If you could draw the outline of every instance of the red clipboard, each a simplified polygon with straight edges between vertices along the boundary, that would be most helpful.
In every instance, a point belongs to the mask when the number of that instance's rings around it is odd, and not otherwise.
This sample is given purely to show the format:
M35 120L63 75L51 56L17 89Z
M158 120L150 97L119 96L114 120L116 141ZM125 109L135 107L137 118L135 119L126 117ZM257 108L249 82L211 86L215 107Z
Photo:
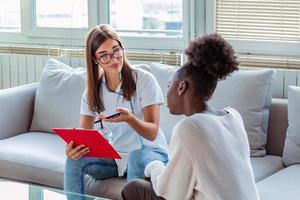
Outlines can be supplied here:
M121 157L118 153L99 132L98 130L92 129L85 129L65 128L52 128L53 131L58 135L67 143L68 143L72 140L74 142L74 146L79 146L77 145L83 144L86 146L90 148L90 152L89 152L83 156L88 157L109 158L114 158L121 159Z

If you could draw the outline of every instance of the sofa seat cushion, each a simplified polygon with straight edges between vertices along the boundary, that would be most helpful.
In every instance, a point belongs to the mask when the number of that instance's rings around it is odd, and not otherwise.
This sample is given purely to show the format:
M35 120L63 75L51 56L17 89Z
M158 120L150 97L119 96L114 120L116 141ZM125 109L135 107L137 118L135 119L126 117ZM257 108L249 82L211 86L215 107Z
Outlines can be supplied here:
M30 132L2 140L0 140L0 177L27 182L31 182L44 185L63 188L63 177L65 158L65 152L64 154L65 144L57 135L47 133L37 132Z
M261 200L299 200L300 198L300 192L299 188L300 184L300 164L296 164L298 165L292 165L276 173L257 183L257 186Z
M126 182L126 178L113 178L102 180L97 180L89 176L86 177L88 178L87 185L87 194L95 196L106 197L104 198L115 199L121 199L121 191Z
M0 177L26 182L29 182L59 188L63 188L64 170L66 156L65 155L65 143L55 134L39 132L29 132L8 139L0 140ZM87 186L87 194L104 197L112 199L118 199L120 196L122 188L126 181L126 178L113 178L105 180L97 180L87 175L86 177L88 185Z
M255 180L256 182L260 181L265 178L280 170L284 168L281 157L277 156L267 155L263 157L251 157L251 164L253 169Z

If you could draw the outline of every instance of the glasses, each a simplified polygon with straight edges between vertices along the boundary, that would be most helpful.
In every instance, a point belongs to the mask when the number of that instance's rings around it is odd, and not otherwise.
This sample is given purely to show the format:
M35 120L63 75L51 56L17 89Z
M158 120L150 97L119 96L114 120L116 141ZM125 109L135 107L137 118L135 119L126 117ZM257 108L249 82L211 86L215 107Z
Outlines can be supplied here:
M118 48L114 49L112 53L110 54L107 53L103 54L98 58L96 59L99 60L102 64L106 64L110 62L112 58L112 57L116 59L122 58L124 54L124 52L123 48L119 47L121 48Z

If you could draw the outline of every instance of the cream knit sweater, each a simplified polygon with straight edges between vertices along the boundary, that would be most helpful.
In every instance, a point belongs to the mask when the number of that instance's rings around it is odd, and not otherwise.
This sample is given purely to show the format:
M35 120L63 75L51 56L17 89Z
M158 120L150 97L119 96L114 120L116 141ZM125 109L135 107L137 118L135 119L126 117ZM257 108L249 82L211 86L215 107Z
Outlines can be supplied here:
M223 116L217 116L210 114L203 113L190 116L182 120L175 126L169 149L170 160L166 167L159 161L154 161L148 164L145 170L145 175L151 178L154 190L157 195L169 200L183 200L188 199L211 200L258 200L259 198L250 161L250 154L248 141L241 116L237 111L232 108L226 108L227 114Z

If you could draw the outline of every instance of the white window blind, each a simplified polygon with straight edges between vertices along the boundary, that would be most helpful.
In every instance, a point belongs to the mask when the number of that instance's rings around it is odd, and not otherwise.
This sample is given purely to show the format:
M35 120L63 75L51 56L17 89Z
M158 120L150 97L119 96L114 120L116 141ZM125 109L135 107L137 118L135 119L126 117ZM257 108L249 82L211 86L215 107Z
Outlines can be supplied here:
M0 46L0 54L17 54L36 55L40 55L44 56L53 57L82 58L85 58L85 51L83 48L79 49L49 48L38 47L10 46ZM144 52L126 51L127 58L131 61L138 61L153 62L157 62L170 65L179 66L182 64L182 52L157 52L159 51L151 52ZM0 61L0 70L1 68L1 59Z
M294 58L288 58L276 57L272 57L252 56L247 56L243 55L238 57L238 61L240 62L240 66L243 67L265 68L281 68L296 69L300 69L300 59Z
M216 0L216 31L226 38L231 39L263 40L272 41L300 42L300 0Z

